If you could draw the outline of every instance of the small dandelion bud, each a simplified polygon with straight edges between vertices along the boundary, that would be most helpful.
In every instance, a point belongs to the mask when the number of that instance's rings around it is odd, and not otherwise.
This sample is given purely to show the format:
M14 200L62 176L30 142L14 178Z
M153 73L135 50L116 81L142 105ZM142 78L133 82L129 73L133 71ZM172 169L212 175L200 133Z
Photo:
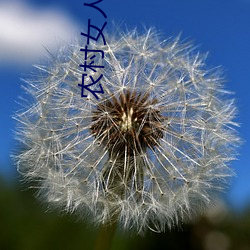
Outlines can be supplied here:
M52 56L47 66L36 66L40 71L40 75L33 80L26 80L26 90L33 99L27 106L15 115L19 125L18 137L24 149L16 158L18 170L26 179L35 181L39 197L66 212L77 212L81 215L88 215L94 222L103 224L115 221L124 229L135 228L139 233L148 228L162 232L166 226L170 227L187 220L200 213L214 201L214 195L226 187L227 179L234 174L228 165L235 155L235 148L239 141L235 128L237 124L233 121L236 111L234 104L227 91L223 91L222 80L217 70L206 70L203 56L195 52L191 44L183 44L177 39L161 41L155 31L149 30L144 35L134 31L122 35L106 36L107 45L101 46L96 43L91 43L91 48L104 50L105 58L96 58L95 65L105 65L96 72L90 70L89 74L96 80L102 73L101 83L105 94L98 94L98 98L86 89L87 97L81 97L81 90L78 85L82 80L82 76L85 72L78 66L85 62L84 54L80 52L81 45L77 43L60 50L57 56ZM85 80L90 84L90 77Z

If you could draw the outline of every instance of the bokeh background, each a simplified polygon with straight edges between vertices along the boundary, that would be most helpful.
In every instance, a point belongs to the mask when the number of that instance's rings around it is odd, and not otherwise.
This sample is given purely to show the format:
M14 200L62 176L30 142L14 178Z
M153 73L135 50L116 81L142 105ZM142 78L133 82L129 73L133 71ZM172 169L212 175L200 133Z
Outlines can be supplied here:
M250 170L249 165L250 143L250 114L249 107L250 85L250 0L160 0L156 1L144 0L103 0L98 6L107 14L107 32L111 32L115 24L122 28L131 29L137 27L139 31L145 28L154 27L161 32L163 38L181 34L182 40L191 40L201 52L209 52L207 62L209 67L222 66L225 77L225 89L233 91L239 111L237 120L241 125L239 132L243 142L239 152L238 159L231 164L237 175L232 179L230 187L222 197L221 203L209 212L192 223L183 225L179 228L160 234L149 232L143 237L124 234L118 231L115 236L112 249L159 249L250 250ZM70 43L86 26L89 18L97 25L102 25L104 21L103 16L95 10L82 5L85 1L89 3L95 1L64 0L0 0L0 136L1 140L0 147L0 249L13 250L20 249L92 249L98 229L79 221L72 215L63 216L55 212L47 211L45 206L34 198L34 191L28 189L21 179L12 163L10 155L17 150L14 138L15 121L11 118L18 107L18 96L22 95L22 78L28 78L31 73L36 71L32 65L37 64L47 55L46 49L52 52L56 51L62 42Z

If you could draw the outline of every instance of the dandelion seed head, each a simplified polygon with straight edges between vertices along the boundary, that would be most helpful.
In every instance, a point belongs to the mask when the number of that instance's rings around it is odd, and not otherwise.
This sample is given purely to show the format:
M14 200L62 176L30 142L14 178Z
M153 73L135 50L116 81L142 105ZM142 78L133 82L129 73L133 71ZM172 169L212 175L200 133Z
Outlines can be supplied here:
M191 219L213 203L217 191L223 191L228 179L233 173L228 164L235 158L235 149L239 141L234 120L236 109L229 93L223 89L223 81L218 70L207 70L204 61L205 57L198 53L190 43L181 43L178 38L161 41L160 36L151 28L144 34L140 34L135 30L123 34L107 35L107 46L94 43L90 44L93 49L102 49L105 54L104 58L95 57L95 65L105 65L97 72L90 71L85 84L91 83L90 74L95 80L103 73L101 83L105 92L96 99L90 92L86 98L81 98L81 90L78 85L82 79L83 70L78 66L84 63L84 55L80 51L81 45L78 41L59 50L58 55L51 56L50 62L36 66L40 75L26 81L25 90L33 99L14 116L18 123L17 136L24 150L15 157L19 172L28 180L36 180L38 195L45 201L67 212L75 212L88 217L98 224L117 220L122 229L136 228L137 232L142 232L147 228L160 231Z

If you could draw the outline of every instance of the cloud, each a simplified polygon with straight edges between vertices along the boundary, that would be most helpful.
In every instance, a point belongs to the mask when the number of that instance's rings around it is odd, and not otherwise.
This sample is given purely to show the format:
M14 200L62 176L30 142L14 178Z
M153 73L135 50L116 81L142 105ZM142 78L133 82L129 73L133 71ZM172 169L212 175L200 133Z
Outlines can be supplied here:
M45 47L53 51L61 41L71 42L73 34L76 34L76 26L65 14L54 9L53 10L41 11L19 2L10 3L0 3L0 63L12 62L25 63L36 60L44 54L45 54Z

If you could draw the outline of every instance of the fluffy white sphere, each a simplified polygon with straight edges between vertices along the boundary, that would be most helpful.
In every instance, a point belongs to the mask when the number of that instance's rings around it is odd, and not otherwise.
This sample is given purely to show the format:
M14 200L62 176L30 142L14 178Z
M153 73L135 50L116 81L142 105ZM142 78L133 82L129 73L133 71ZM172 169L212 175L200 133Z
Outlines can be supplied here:
M15 118L19 121L18 137L24 149L16 158L18 169L26 178L37 181L38 194L46 201L64 210L90 216L96 223L110 223L115 220L125 229L134 227L139 233L148 227L154 230L163 231L166 225L170 227L191 218L212 203L214 192L223 189L232 172L227 165L235 156L235 147L239 140L234 128L235 106L228 93L222 89L222 80L217 70L207 70L204 65L204 57L195 51L191 44L181 44L178 38L161 41L155 31L149 30L143 35L134 30L121 35L106 36L107 45L91 42L89 49L104 50L104 59L95 52L89 53L87 63L92 61L91 56L96 55L94 64L105 66L94 71L89 69L85 72L79 65L85 62L84 54L80 49L86 45L78 43L61 49L57 56L52 56L49 64L37 66L41 72L35 79L27 80L26 90L33 98L30 104L16 114ZM91 90L100 90L100 82L105 94L97 93L98 99L85 89L86 97L81 97L81 88L77 85L82 82L82 74L88 74L85 84L91 84L90 74L94 80L103 75L99 83L91 86Z

